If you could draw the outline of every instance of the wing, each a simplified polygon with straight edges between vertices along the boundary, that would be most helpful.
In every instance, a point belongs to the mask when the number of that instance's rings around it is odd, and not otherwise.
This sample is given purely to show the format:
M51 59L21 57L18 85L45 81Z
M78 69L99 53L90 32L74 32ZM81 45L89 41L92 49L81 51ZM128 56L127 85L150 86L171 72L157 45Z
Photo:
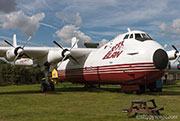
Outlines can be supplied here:
M5 57L6 53L6 51L12 49L12 47L0 47L0 57Z
M27 55L33 59L40 60L41 63L42 61L42 64L46 62L51 63L57 63L63 59L63 50L61 48L55 47L25 47L24 49L24 53L26 54L21 57L25 57L25 55ZM74 48L72 49L70 54L75 58L80 58L82 56L87 55L91 52L97 50L97 49L81 48ZM14 53L14 57L16 56L14 51L16 50L12 47L0 47L0 57L4 57L8 56L7 53L7 51L12 50L10 51L13 56ZM69 49L68 47L67 49Z
M49 50L47 47L25 47L24 50L25 53L31 57L35 59L39 58L48 54ZM0 57L6 57L7 56L6 53L7 51L12 50L12 51L15 50L15 49L11 47L0 47Z
M25 49L24 49L26 54L35 59L41 58L42 57L47 56L51 53L49 52L53 52L55 53L51 55L53 56L53 55L55 56L57 54L61 55L62 54L61 52L62 50L60 48L56 47L25 47ZM71 55L76 58L78 58L82 56L87 55L91 52L97 50L97 49L80 48L79 48L75 48L71 50ZM71 49L69 48L68 48L66 49Z

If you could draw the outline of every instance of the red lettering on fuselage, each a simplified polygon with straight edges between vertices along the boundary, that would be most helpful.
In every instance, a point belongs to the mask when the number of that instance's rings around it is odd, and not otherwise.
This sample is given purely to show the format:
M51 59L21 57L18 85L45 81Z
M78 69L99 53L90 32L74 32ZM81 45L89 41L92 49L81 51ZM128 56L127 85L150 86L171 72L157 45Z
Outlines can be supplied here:
M111 50L103 57L103 61L105 59L115 58L118 58L119 56L123 51L124 44L124 40L120 42L111 48Z

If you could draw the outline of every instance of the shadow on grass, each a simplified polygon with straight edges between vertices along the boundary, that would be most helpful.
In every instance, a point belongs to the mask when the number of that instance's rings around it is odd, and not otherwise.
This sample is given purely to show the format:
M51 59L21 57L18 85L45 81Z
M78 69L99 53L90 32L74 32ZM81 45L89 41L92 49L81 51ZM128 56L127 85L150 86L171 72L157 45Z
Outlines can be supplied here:
M60 87L55 89L55 91L48 91L43 93L46 94L59 94L65 92L91 92L89 93L93 92L100 93L106 92L110 92L123 93L123 91L119 88L85 88L83 87L70 86L66 87ZM6 91L0 92L0 95L7 95L20 94L18 95L23 94L36 94L40 93L44 94L40 91L40 87L39 90L27 90L27 89L23 91L24 90L16 90Z
M19 94L36 94L41 92L39 91L8 91L4 92L0 92L0 95L11 95L16 94L14 95Z
M98 93L107 92L121 92L119 93L124 92L119 88L103 88L105 87L101 88L91 88L77 87L67 87L65 88L56 88L56 92L94 92Z
M180 85L176 84L166 84L165 86L164 84L163 91L161 92L156 92L158 93L154 92L156 93L151 93L151 95L180 95Z
M52 92L50 91L45 93L50 94L57 94L65 92L91 92L89 93L93 92L100 93L107 92L122 93L126 93L128 95L136 95L135 93L131 92L126 92L117 87L110 86L110 87L103 86L100 88L84 88L83 86L75 85L65 85L62 87L58 87L57 86L56 91ZM156 96L161 95L180 95L180 85L176 84L172 84L168 85L164 85L163 90L162 92L146 93L148 95L152 95ZM23 90L19 91L18 89L18 91L14 90L10 91L6 91L0 92L0 95L4 95L21 94L36 94L41 93L40 89L40 87L38 91L38 89L36 90Z

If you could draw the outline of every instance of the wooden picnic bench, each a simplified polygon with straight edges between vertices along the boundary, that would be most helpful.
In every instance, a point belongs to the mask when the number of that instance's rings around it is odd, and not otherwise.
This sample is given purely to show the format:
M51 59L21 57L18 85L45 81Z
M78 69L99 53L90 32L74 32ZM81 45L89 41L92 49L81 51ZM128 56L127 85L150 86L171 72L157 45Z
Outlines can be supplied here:
M123 112L127 112L128 113L127 116L128 118L133 111L135 114L136 115L140 113L144 113L149 115L150 116L151 116L156 113L158 115L160 115L160 112L158 111L163 110L165 109L162 107L157 107L156 103L155 103L154 99L141 99L137 100L133 100L131 103L131 106L128 108L122 110ZM152 104L154 106L148 107L147 103L150 102L152 102Z

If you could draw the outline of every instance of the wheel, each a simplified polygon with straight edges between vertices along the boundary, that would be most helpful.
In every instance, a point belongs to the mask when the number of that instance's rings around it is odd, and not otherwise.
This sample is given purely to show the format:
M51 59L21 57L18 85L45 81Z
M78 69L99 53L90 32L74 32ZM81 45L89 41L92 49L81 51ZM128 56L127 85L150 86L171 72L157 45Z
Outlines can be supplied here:
M156 83L152 83L148 85L149 89L150 92L154 92L156 87Z
M145 85L141 85L139 86L140 88L141 93L145 93L146 91Z
M145 93L146 90L145 85L139 85L139 90L136 91L136 94L141 94Z
M42 83L41 86L41 92L49 91L48 90L48 85L46 83Z
M50 85L50 89L51 91L55 91L55 87L53 82L51 82Z

